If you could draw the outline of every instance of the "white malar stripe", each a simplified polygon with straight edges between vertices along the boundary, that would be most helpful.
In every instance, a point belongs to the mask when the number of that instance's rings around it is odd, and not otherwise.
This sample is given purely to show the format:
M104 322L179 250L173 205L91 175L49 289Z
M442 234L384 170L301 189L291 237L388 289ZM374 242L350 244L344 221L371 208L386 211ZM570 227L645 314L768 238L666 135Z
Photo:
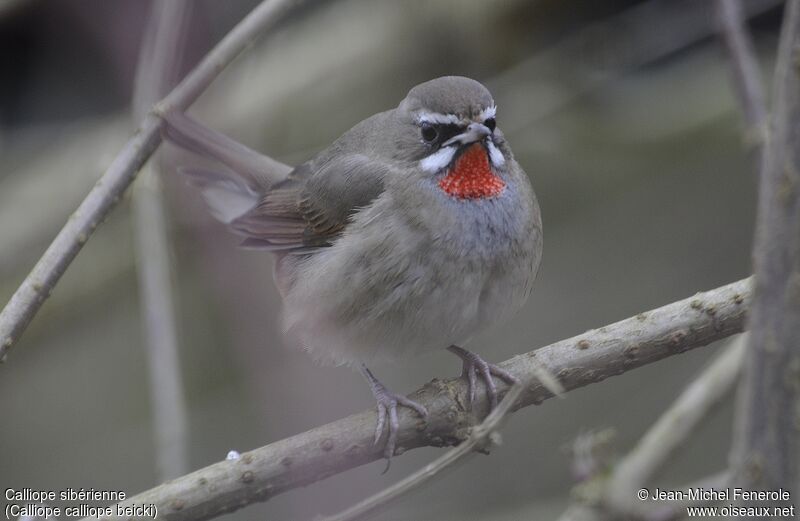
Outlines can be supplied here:
M488 107L481 112L478 117L478 122L483 122L490 118L494 118L496 115L496 105L491 105L493 106Z
M455 147L445 147L419 161L419 165L425 172L435 173L448 166L452 160L455 154Z
M421 112L417 118L418 123L441 124L457 124L461 122L460 118L453 114L446 114L426 112Z
M501 167L505 162L504 156L502 154L492 141L487 141L490 159L492 163L495 167Z

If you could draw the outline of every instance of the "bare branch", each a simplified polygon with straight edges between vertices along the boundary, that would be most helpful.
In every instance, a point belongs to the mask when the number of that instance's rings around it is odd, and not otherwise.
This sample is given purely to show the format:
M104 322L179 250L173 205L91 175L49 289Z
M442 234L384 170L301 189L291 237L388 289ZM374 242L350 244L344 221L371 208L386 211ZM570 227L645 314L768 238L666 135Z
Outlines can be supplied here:
M800 46L800 0L789 0L786 5L775 72L771 130L760 175L756 235L754 243L755 288L748 355L738 404L732 461L735 485L745 489L786 490L796 499L800 493L800 438L798 416L800 409L800 285L800 78L798 74L798 50ZM787 502L778 502L778 506L788 506Z
M335 515L318 519L315 521L356 521L364 518L378 509L387 506L403 496L415 490L435 477L441 476L444 471L451 469L458 463L464 462L467 457L474 454L476 450L483 450L489 446L498 444L493 437L497 434L497 430L523 390L521 385L516 384L510 388L500 404L483 422L472 429L469 438L442 456L396 484Z
M733 87L744 117L746 143L755 149L757 160L756 164L760 165L763 148L766 138L766 130L767 112L761 74L751 38L743 15L741 0L716 0L715 9L716 15L731 66Z
M169 251L160 181L152 167L146 167L135 189L133 202L141 312L145 333L146 356L148 364L158 475L160 479L173 478L188 472L188 423L178 349L178 338L176 325Z
M157 475L163 480L179 476L188 472L188 423L178 349L178 340L170 265L170 252L159 171L155 161L149 161L134 189L133 204L140 306L146 341L146 357L148 361L156 456ZM191 4L186 0L159 0L153 4L142 44L134 91L133 111L135 117L142 117L148 108L173 86L191 14Z
M265 0L226 35L177 87L144 118L135 134L129 140L50 245L0 314L0 360L4 360L8 351L18 339L90 236L116 204L141 167L161 142L160 132L162 121L160 115L175 110L183 110L191 104L226 66L234 59L263 31L276 23L278 19L301 0Z
M521 379L524 390L515 408L538 404L553 395L535 378L540 365L557 376L565 389L572 390L741 332L749 303L750 279L745 279L665 306L510 359L499 365ZM159 515L171 520L208 519L347 470L383 458L382 448L373 445L375 413L371 409L243 454L239 460L220 462L164 484L126 500L123 504L157 504ZM424 446L442 446L455 444L467 438L473 415L465 409L465 383L459 378L432 381L410 396L423 404L430 413L427 423L405 410L401 411L398 447L403 451ZM485 395L480 395L474 404L475 413L485 412L488 405Z

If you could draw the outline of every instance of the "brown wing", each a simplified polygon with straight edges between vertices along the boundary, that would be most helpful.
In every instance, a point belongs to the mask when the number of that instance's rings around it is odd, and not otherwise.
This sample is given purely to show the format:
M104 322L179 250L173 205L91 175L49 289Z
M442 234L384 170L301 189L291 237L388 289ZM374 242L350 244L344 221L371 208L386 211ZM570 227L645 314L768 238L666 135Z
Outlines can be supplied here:
M296 253L304 253L316 248L328 246L346 227L351 216L360 209L367 206L383 192L383 183L388 167L375 160L359 154L351 154L329 160L321 164L307 163L298 167L283 181L275 185L254 208L232 222L231 227L246 238L242 244L247 247Z

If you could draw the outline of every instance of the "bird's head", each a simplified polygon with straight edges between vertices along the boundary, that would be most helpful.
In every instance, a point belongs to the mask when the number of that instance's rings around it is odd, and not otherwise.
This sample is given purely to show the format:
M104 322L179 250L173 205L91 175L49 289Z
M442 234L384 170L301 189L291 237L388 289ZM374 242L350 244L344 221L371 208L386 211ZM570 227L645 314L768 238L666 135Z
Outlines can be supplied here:
M510 154L496 122L497 108L489 91L479 82L465 77L447 76L428 81L414 87L400 104L396 112L400 128L400 135L396 136L400 149L401 159L413 163L423 175L436 180L438 186L448 194L463 199L473 199L493 196L499 194L505 185L500 176L506 169Z

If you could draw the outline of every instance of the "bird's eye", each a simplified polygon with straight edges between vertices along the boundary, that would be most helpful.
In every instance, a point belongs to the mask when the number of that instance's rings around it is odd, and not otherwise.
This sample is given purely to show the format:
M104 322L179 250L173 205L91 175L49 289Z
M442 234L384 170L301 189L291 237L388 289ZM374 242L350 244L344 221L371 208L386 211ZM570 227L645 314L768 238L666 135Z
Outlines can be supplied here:
M491 131L493 132L495 130L496 126L496 122L495 118L491 117L493 118L489 118L484 121L484 125Z
M437 138L439 134L436 128L432 125L427 123L423 123L421 127L421 137L426 143L430 143L434 142Z

